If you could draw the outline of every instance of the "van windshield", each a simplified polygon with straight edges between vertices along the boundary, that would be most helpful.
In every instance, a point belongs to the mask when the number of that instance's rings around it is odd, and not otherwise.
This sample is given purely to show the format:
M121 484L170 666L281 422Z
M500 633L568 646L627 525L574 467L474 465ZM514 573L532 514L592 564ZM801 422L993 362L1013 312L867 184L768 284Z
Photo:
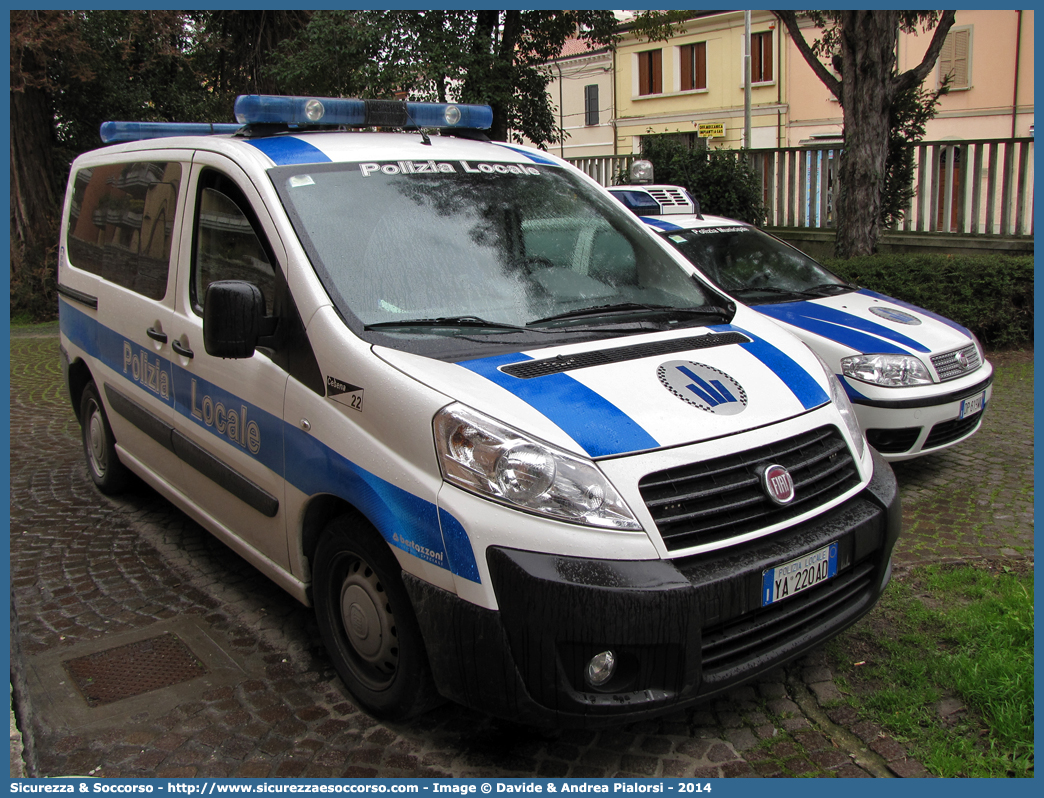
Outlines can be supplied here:
M430 172L411 162L330 164L281 167L270 172L298 235L334 303L351 327L410 335L505 335L514 331L617 324L625 316L697 316L696 309L724 301L675 262L619 203L598 193L567 170L555 166L511 164L469 164L458 161L448 165L430 162Z

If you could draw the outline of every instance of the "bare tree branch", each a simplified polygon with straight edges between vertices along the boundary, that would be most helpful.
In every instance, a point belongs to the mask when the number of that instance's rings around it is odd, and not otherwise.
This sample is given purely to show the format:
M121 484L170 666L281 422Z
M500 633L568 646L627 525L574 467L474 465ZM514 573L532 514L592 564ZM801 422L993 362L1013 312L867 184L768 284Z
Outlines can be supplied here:
M955 10L944 11L935 30L931 41L922 61L918 66L899 75L895 81L894 86L896 92L900 92L920 85L934 67L945 40L955 20Z

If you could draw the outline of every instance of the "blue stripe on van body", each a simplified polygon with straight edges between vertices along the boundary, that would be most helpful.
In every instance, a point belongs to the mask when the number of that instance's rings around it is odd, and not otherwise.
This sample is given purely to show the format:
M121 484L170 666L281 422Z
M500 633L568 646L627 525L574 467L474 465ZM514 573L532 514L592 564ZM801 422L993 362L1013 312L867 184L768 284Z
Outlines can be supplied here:
M915 313L947 325L965 335L971 340L972 334L968 329L949 319L936 314L918 306L866 289L860 289L857 293L891 303Z
M479 582L480 578L472 547L463 526L451 515L429 502L365 470L303 431L237 396L219 388L154 353L148 355L157 366L172 375L169 402L179 414L189 418L216 437L229 443L229 437L193 414L191 381L196 380L197 409L202 413L202 395L209 395L216 406L217 401L259 425L261 446L256 455L236 440L244 454L260 462L308 496L324 493L340 497L359 509L375 526L388 543L471 581ZM142 349L60 298L60 329L71 342L124 377L130 384L143 388L134 378L130 366L124 371L124 345Z
M520 379L501 372L500 367L532 359L518 352L504 355L461 362L457 364L474 372L499 385L537 410L567 433L592 457L602 457L658 448L660 444L641 426L616 406L566 373L553 374L529 379Z
M290 136L284 135L244 140L267 155L275 164L280 166L284 165L318 163L326 163L332 160L313 145L301 139Z
M812 409L828 402L830 398L816 380L802 367L786 354L771 344L748 331L733 324L715 325L710 328L716 331L737 331L750 338L751 342L738 345L759 360L784 382L806 410Z
M848 347L860 353L892 353L907 354L911 351L926 353L930 350L911 338L876 323L842 311L805 301L755 305L754 309L762 314Z

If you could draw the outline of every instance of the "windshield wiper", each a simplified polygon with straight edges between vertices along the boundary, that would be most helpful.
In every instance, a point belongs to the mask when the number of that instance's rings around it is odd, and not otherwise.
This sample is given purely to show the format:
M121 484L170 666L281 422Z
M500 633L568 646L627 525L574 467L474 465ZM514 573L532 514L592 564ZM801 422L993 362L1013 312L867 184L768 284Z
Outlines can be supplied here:
M830 283L828 284L823 284L807 289L807 292L822 296L848 291L857 290L858 286L846 283Z
M721 307L710 305L694 307L681 307L666 305L657 305L638 303L617 303L583 308L558 314L528 322L527 327L563 320L604 316L608 317L645 311L661 314L672 314L688 316L702 316L709 315L724 318L729 318L729 313Z
M363 327L367 330L383 328L408 327L470 328L498 329L527 332L526 328L510 324L486 320L476 316L462 316L397 320L393 320L368 324Z
M741 297L749 295L756 295L760 293L815 298L822 295L806 291L767 287L752 287L732 289L726 289L734 296Z

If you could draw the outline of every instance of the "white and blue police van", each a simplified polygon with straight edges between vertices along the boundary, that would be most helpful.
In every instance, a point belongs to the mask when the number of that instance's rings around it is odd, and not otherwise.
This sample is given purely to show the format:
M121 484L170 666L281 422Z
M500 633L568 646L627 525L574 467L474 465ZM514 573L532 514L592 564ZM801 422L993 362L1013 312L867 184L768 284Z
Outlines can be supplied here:
M381 101L245 96L236 100L237 125L192 127L105 123L102 138L119 143L82 155L71 166L60 240L60 325L65 374L91 477L103 494L123 489L135 473L315 612L332 662L358 705L376 717L401 720L446 699L525 723L571 725L618 723L685 708L803 652L864 616L887 585L901 521L896 485L890 467L866 444L849 401L835 377L804 344L718 290L596 183L548 153L488 140L489 107Z
M938 452L965 440L979 429L992 392L993 371L975 334L957 323L914 305L845 282L796 248L748 224L731 219L703 214L689 192L680 186L644 184L637 181L652 180L652 163L640 160L632 164L632 185L609 188L611 193L693 263L705 277L729 295L775 321L802 340L828 364L845 389L869 443L888 461L898 461Z

